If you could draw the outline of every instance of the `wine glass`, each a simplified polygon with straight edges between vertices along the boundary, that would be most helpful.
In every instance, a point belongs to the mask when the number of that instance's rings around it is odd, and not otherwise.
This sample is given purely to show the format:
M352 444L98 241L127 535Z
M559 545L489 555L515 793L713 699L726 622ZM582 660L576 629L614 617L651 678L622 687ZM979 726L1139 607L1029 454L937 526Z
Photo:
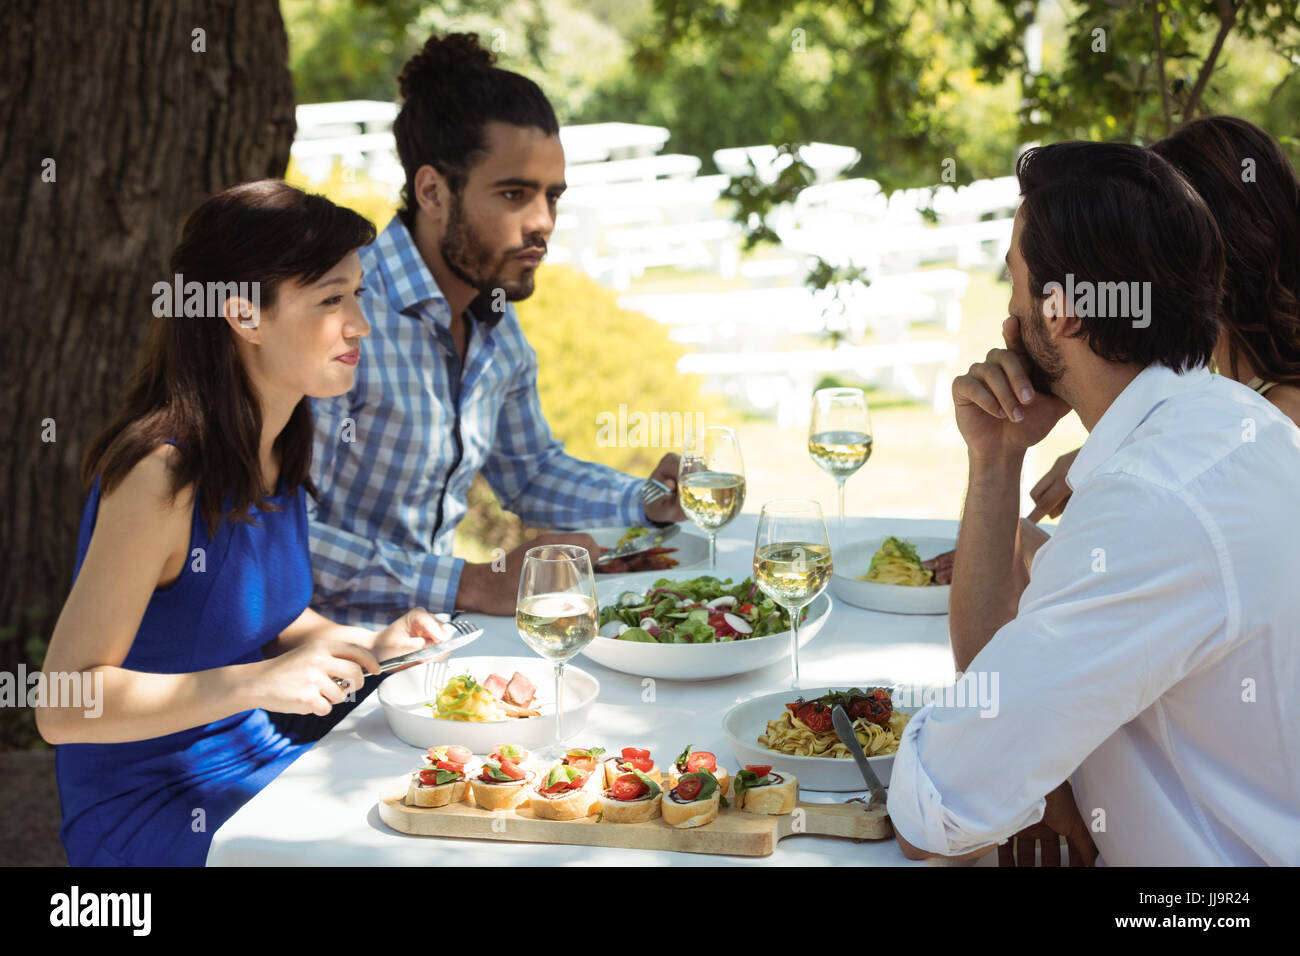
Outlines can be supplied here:
M716 570L716 534L740 513L744 502L746 483L738 436L732 428L710 425L697 433L689 433L679 464L678 485L679 501L683 510L693 523L708 535L710 570Z
M758 526L754 557L754 578L760 589L777 604L788 611L791 622L792 689L799 688L798 631L803 609L823 591L831 579L833 568L831 551L821 508L817 502L805 499L781 499L767 502L763 507Z
M848 478L863 466L871 456L873 443L869 409L863 390L856 388L826 388L814 392L807 450L814 461L837 481L839 519L842 527L845 520L845 484Z
M570 545L546 545L529 549L525 554L519 584L515 625L521 637L537 654L554 662L556 707L554 743L539 755L545 760L560 760L565 753L562 730L563 708L563 665L591 642L598 632L598 607L590 554L582 547Z

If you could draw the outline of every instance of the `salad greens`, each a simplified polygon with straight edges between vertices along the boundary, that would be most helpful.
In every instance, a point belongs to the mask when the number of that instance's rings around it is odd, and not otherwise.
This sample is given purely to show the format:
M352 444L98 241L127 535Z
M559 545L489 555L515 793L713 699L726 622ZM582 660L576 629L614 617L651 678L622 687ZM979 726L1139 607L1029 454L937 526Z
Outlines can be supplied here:
M633 642L672 644L729 642L779 633L790 629L790 614L774 602L748 577L736 585L732 579L707 575L687 580L659 579L647 592L625 591L614 603L601 608L599 621L602 635Z

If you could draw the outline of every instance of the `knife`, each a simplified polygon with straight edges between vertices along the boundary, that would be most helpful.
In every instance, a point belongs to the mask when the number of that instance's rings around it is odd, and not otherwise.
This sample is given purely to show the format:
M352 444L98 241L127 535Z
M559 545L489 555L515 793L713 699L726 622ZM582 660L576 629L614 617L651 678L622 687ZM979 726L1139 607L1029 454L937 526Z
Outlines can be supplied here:
M399 667L457 650L473 642L483 635L484 631L483 627L477 627L465 633L457 633L455 637L385 661L380 662L380 673L386 673ZM434 615L441 620L448 615Z
M643 529L646 533L638 536L611 550L606 552L596 559L596 565L603 565L611 561L628 557L658 547L676 535L680 530L680 525L673 524L666 527L653 529L649 528Z
M842 706L838 704L833 708L832 715L833 725L839 738L852 755L871 793L871 798L866 808L870 809L878 805L883 806L887 800L887 791L874 771L856 737L852 722Z

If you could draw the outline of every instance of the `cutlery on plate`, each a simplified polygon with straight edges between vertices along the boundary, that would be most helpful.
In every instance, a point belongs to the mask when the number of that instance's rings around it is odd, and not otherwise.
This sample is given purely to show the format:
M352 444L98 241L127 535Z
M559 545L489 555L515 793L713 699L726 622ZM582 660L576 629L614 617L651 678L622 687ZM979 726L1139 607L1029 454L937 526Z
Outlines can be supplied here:
M463 616L451 621L449 614L435 614L434 617L444 623L449 623L457 632L456 636L403 655L380 662L380 673L386 673L400 667L457 650L473 642L483 635L484 629ZM346 686L346 680L335 677L335 682L341 686Z
M643 529L646 533L633 538L595 558L595 565L601 566L615 560L625 558L658 547L676 535L680 530L680 525L674 524L661 528L647 528Z
M867 805L868 810L878 806L884 806L887 800L887 791L869 763L853 729L853 724L842 705L836 704L832 711L833 724L839 738L849 751L856 763L871 793L871 798Z

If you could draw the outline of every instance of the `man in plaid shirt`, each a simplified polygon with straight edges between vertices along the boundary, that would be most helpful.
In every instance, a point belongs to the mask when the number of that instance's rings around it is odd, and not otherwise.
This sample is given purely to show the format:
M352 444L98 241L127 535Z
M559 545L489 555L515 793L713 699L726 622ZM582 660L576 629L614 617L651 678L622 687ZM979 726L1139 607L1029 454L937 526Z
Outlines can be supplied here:
M524 550L546 542L596 547L585 534L546 534L505 556L504 564L472 564L451 556L454 534L475 475L481 473L503 504L530 524L557 528L684 521L675 493L643 508L639 495L645 480L568 456L546 426L537 395L537 363L510 302L528 297L555 221L556 202L564 189L564 158L551 105L533 81L493 66L494 57L467 34L433 37L404 68L399 81L404 104L393 129L406 175L402 209L372 245L361 250L366 280L361 302L372 331L358 352L335 359L357 361L355 385L347 395L313 401L316 430L312 473L321 498L310 510L316 607L341 622L379 627L416 604L436 611L465 610L512 615ZM650 476L675 489L677 455L667 454Z

